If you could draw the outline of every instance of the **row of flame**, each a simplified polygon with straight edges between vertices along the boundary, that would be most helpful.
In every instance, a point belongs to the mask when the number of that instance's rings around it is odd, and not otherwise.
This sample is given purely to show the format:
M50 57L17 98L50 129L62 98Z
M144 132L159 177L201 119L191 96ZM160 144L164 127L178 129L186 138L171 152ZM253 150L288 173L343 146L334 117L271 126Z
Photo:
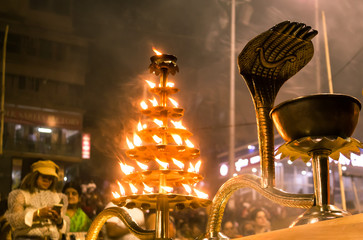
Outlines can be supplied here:
M208 194L198 190L191 186L186 184L182 184L185 190L189 195L193 195L193 191L198 198L208 199ZM119 187L120 193L116 192L112 192L113 197L115 198L119 198L123 196L126 196L126 192L122 184L118 181L117 182ZM143 194L153 194L154 192L154 188L149 186L144 183L143 182L144 187L142 193ZM128 183L132 194L137 194L139 190L136 186L131 183ZM173 187L165 186L160 186L160 188L164 190L167 193L171 193L175 190L174 189Z
M119 163L120 165L121 170L126 176L135 172L135 168L134 167L121 162ZM190 172L199 173L202 161L200 159L193 167L193 165L190 161L189 163L189 167L187 171ZM167 162L160 161L159 159L155 158L155 161L159 164L160 168L160 170L168 170L169 168L169 163ZM184 163L174 158L171 158L173 162L176 166L180 168L180 170L184 170ZM148 170L149 166L140 162L136 161L137 165L143 170Z
M136 134L138 133L134 133L133 136L133 142L130 141L128 137L126 137L126 142L129 149L134 149L136 145L136 147L138 147L142 146L142 142L141 138ZM172 137L177 145L183 145L183 141L188 148L194 148L194 144L188 139L184 139L184 141L181 136L177 134L171 134ZM162 138L157 135L153 135L152 137L155 142L155 143L160 144L162 143Z
M149 99L147 100L151 103L153 107L156 107L160 105L155 97L153 99ZM178 108L179 106L178 102L172 98L168 97L169 101L173 104L174 107ZM148 105L144 100L140 102L141 109L142 108L144 110L148 109ZM156 84L150 81L146 80L145 80L151 88L155 88ZM170 82L167 82L166 84L166 88L167 87L173 88L174 87L174 83ZM161 87L161 84L159 84L159 87Z
M141 146L142 145L142 141L140 137L135 133L134 132L133 138L133 142L131 142L126 136L126 141L129 149L134 149L136 145L137 146ZM171 134L172 137L177 145L182 145L183 143L183 139L177 134ZM170 121L174 126L177 129L187 129L182 125L182 121L176 121L170 120ZM139 122L137 126L137 131L141 131L147 128L147 124L141 124L141 122ZM156 118L152 121L159 127L163 127L164 123L163 121ZM161 144L162 142L162 138L156 135L151 136L157 144ZM188 139L185 139L184 142L188 148L194 148L194 144ZM154 99L149 99L149 100L152 104L155 107L160 105L158 103L154 96ZM143 101L139 104L141 105L142 109L147 110L148 106L145 101ZM173 104L176 107L178 107L178 104L174 99L170 98L169 99ZM155 87L155 83L149 82L151 81L146 80L149 84L151 88ZM168 84L173 84L170 86L175 86L173 85L175 84L168 82Z

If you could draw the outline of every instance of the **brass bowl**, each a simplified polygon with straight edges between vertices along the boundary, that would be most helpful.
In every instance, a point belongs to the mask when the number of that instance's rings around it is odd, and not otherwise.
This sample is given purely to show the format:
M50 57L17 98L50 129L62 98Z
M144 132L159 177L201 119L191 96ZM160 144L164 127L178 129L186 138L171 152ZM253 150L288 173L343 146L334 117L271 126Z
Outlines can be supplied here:
M315 94L289 100L278 105L271 110L270 115L275 125L277 130L283 139L287 142L310 136L311 137L330 137L328 136L345 138L350 137L353 133L358 121L361 105L358 99L347 95L339 94Z

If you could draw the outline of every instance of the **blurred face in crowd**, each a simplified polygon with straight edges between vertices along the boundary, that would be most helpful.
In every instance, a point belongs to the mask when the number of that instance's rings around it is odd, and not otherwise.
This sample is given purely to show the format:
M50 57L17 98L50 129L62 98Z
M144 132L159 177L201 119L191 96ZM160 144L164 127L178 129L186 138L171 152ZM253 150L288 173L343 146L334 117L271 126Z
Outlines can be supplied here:
M264 227L268 226L269 223L267 219L266 215L264 211L259 211L256 215L255 221L257 226Z
M36 184L37 182L37 186L39 189L46 190L50 187L53 182L54 177L50 175L46 175L40 174L37 179Z
M254 225L251 223L247 223L244 225L243 234L245 236L247 236L255 234Z
M231 221L227 221L224 225L222 230L224 234L228 237L232 238L234 235L235 234L234 229L233 223Z
M76 189L72 188L67 188L65 191L66 196L67 194L69 204L77 204L79 201L79 195Z

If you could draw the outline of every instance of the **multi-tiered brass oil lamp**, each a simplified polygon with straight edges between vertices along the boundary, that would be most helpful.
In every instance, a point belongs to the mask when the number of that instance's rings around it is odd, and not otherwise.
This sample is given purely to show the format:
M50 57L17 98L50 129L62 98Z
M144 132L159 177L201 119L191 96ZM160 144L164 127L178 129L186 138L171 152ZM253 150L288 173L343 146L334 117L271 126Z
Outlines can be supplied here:
M130 230L133 234L142 239L171 239L169 232L169 209L177 209L205 207L212 202L207 199L208 195L195 188L196 184L203 179L199 172L201 162L199 149L195 148L189 139L193 135L182 125L181 118L183 117L184 111L171 96L180 90L167 80L169 74L175 75L178 71L177 58L172 55L162 54L154 50L158 54L151 57L150 72L160 77L160 84L148 81L150 92L158 97L141 102L141 112L144 116L143 123L139 122L136 132L132 135L133 142L127 138L128 149L125 153L128 158L134 164L130 165L125 162L120 163L121 169L126 175L119 184L121 192L114 192L115 199L113 201L118 207L106 209L97 216L89 231L87 239L95 239L100 229L107 219L113 216L118 216ZM125 210L119 207L138 208L145 210L154 209L156 213L155 231L142 230L130 217ZM125 188L130 189L130 194L126 194Z

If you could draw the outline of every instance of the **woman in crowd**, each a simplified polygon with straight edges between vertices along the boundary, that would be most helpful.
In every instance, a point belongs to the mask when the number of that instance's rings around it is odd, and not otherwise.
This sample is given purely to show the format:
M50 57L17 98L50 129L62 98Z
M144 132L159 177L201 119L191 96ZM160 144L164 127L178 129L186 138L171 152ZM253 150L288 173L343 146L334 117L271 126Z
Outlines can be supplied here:
M32 172L26 175L21 184L19 189L14 190L9 194L8 201L8 209L5 215L13 230L13 235L15 240L30 239L43 239L47 238L57 240L60 238L60 233L66 233L69 226L69 218L65 216L68 202L64 194L56 192L56 187L58 176L59 167L53 162L49 160L35 162L32 166Z
M267 214L265 210L261 208L256 208L258 209L254 209L251 213L251 219L254 223L254 226L255 234L267 232L271 231L271 224L269 220L268 219Z
M63 192L68 198L68 202L69 204L67 209L66 214L70 219L70 232L87 232L92 222L85 212L81 209L80 204L81 189L79 185L78 185L73 182L67 182L63 188Z

